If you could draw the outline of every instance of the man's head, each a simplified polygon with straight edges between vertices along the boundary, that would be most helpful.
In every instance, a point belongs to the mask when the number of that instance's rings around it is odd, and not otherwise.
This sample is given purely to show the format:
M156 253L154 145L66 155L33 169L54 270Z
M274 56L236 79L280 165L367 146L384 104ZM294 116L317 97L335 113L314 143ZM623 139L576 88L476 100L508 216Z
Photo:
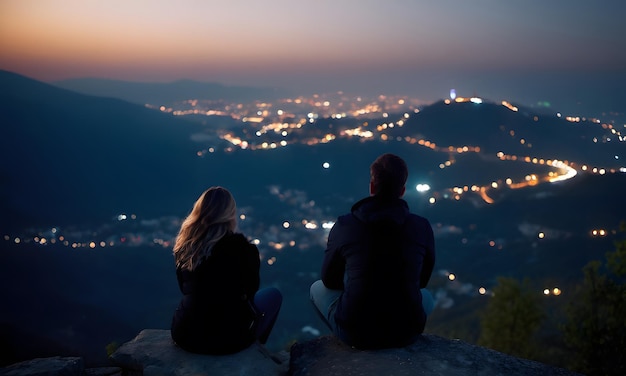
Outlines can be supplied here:
M402 197L405 192L405 186L408 175L408 170L405 161L396 155L387 153L380 156L373 162L370 168L370 173L371 177L370 184L370 193L377 196L395 198Z

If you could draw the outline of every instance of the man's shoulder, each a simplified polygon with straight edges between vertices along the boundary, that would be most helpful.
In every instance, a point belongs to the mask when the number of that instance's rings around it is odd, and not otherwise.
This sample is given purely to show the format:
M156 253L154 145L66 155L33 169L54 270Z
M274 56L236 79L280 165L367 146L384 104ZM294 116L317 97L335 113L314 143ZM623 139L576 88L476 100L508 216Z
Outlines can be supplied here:
M337 218L337 219L334 227L338 228L339 227L347 227L356 225L358 221L355 216L351 213L346 213L341 215Z
M407 217L407 221L408 220L421 225L426 225L430 226L430 222L427 218L417 214L413 213L409 213Z

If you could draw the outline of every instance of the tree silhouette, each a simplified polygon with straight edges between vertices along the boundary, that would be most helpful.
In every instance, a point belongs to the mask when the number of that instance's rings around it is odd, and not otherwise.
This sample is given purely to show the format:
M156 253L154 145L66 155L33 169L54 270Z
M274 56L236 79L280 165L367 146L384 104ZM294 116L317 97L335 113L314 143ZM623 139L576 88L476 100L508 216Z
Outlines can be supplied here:
M499 277L498 283L493 290L493 296L489 302L481 318L481 334L477 344L499 351L516 356L527 358L532 358L534 347L533 338L544 316L541 309L538 296L531 291L526 280L522 283L513 278Z
M591 261L583 268L584 280L577 290L576 295L567 308L568 319L563 328L566 343L576 356L572 357L572 369L591 375L626 375L626 358L624 354L626 347L626 239L616 242L616 250L606 254L606 264L604 268L601 261ZM626 223L622 223L621 230L626 232Z

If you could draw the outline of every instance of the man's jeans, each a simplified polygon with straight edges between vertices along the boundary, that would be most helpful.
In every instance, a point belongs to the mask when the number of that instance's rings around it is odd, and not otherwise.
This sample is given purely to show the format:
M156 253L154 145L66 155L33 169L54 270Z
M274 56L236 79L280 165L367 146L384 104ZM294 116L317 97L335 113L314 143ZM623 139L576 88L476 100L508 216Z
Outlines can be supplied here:
M326 288L321 280L318 280L313 283L310 289L310 298L317 310L333 333L337 334L338 333L334 318L334 316L338 299L342 292L342 290L334 290ZM434 308L434 300L432 294L425 288L421 289L422 303L426 315L430 314Z

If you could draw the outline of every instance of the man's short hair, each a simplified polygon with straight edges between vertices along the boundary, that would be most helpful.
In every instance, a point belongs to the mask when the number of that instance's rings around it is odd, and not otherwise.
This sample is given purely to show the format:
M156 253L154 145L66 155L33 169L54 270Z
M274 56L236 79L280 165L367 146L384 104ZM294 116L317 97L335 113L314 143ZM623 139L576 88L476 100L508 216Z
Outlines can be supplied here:
M388 153L380 156L373 162L370 168L372 187L372 192L374 195L388 197L401 197L408 177L408 170L405 161L401 158L393 154Z

